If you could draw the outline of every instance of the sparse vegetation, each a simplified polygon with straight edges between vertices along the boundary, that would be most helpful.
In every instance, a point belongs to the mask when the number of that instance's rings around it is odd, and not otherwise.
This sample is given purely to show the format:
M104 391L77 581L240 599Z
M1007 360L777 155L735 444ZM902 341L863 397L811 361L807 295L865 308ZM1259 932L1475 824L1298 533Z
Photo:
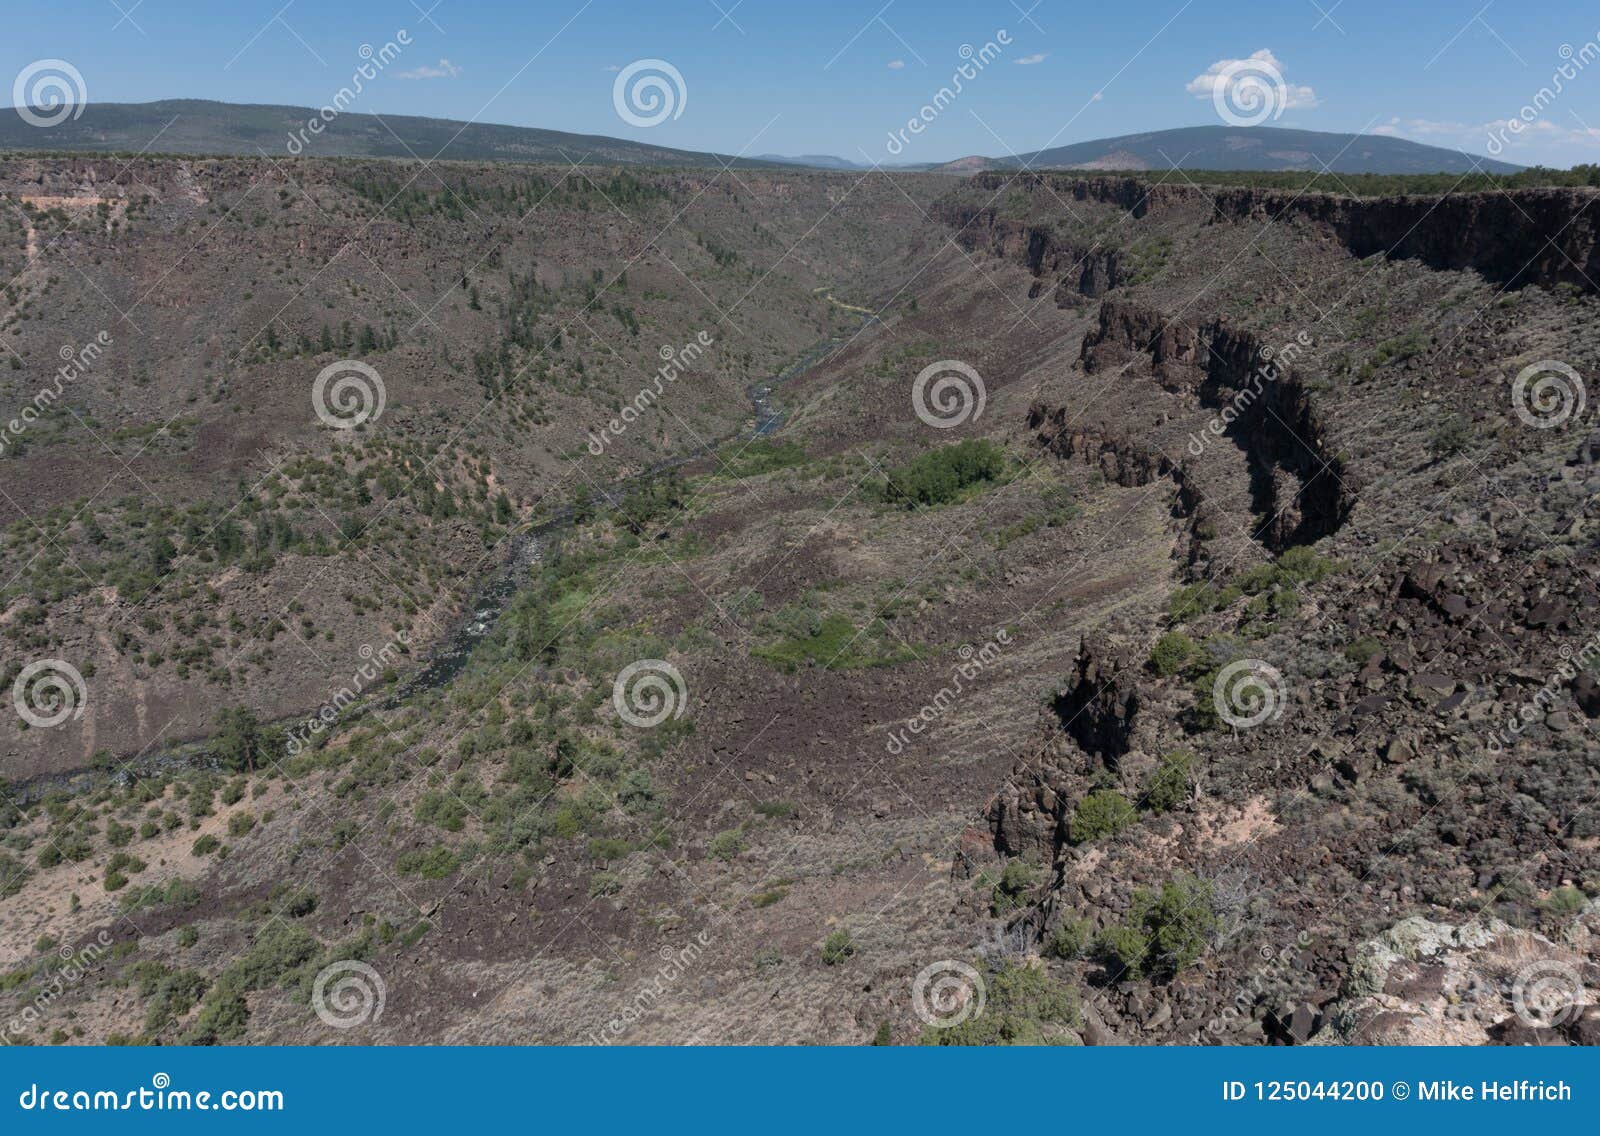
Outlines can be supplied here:
M823 964L830 966L836 966L845 962L856 953L856 946L848 930L841 928L830 933L824 941L821 953Z
M1145 785L1142 803L1153 812L1164 812L1178 807L1189 799L1193 776L1193 757L1189 752L1175 751L1162 757L1157 767L1150 775Z

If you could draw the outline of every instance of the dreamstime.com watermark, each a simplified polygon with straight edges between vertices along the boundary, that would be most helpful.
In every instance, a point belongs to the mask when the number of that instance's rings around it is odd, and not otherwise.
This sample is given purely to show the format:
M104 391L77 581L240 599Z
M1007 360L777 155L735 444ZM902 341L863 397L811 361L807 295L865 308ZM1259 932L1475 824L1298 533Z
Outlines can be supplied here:
M13 705L19 717L30 727L48 729L83 717L87 702L87 686L81 673L70 663L61 659L52 658L34 661L23 668L13 681L12 692Z
M591 1033L590 1040L597 1045L610 1045L618 1040L649 1013L695 966L711 943L710 931L702 930L683 948L662 947L659 952L662 964L634 995L619 1015Z
M24 1044L26 1035L44 1016L48 1007L84 977L91 966L108 953L114 944L109 931L100 930L94 941L76 950L69 946L62 946L59 951L60 964L49 972L49 981L39 988L32 999L18 1014L7 1021L0 1035L0 1045Z
M312 1005L317 1016L324 1024L336 1029L348 1029L375 1022L381 1018L386 1003L387 985L376 969L363 961L346 959L334 962L323 968L315 977L312 994Z
M1513 117L1507 120L1490 124L1486 152L1493 157L1503 153L1511 138L1519 136L1530 128L1566 90L1566 86L1600 57L1600 32L1576 50L1568 43L1562 44L1557 52L1563 61L1553 72L1549 83L1538 91L1530 102L1522 106Z
M206 1090L191 1091L171 1088L171 1078L165 1073L157 1073L150 1079L152 1084L125 1091L98 1089L87 1090L53 1089L33 1083L18 1096L19 1108L29 1112L94 1112L285 1111L286 1105L282 1090L254 1089L228 1089L217 1092Z
M1444 1013L1448 1020L1472 1022L1484 1027L1499 1025L1513 1015L1524 1025L1534 1029L1556 1029L1576 1019L1588 1001L1589 995L1578 968L1562 960L1547 958L1528 962L1508 979L1504 974L1485 975L1474 969L1462 974L1447 974L1444 991L1447 1001Z
M1269 386L1278 382L1305 350L1313 347L1313 339L1303 330L1275 352L1270 347L1261 349L1259 364L1251 373L1231 401L1198 432L1191 432L1187 447L1189 454L1197 458L1203 454L1211 438L1221 438L1233 423L1244 415Z
M930 964L918 973L912 981L912 1008L918 1019L934 1029L953 1028L981 1017L986 1007L986 983L979 971L968 963L947 959Z
M62 397L66 390L92 369L104 353L114 343L110 331L102 330L80 349L64 344L58 353L63 362L55 373L54 381L40 389L18 416L0 426L0 456Z
M1219 117L1230 126L1253 127L1281 117L1290 101L1290 93L1282 71L1268 53L1258 53L1249 58L1228 62L1219 69L1212 80L1212 99Z
M1215 1037L1229 1031L1236 1020L1251 1017L1256 1006L1268 996L1282 998L1287 994L1300 995L1314 980L1314 975L1295 965L1296 957L1310 947L1312 940L1309 932L1301 931L1289 945L1276 948L1265 944L1259 949L1263 964L1248 975L1236 989L1233 997L1216 1016L1208 1020L1202 1032L1195 1035L1193 1043L1198 1044L1208 1035Z
M663 397L667 388L694 365L716 341L711 334L702 329L691 341L676 349L665 344L658 350L661 363L647 385L613 418L598 430L589 432L587 450L596 457L603 455L612 441L621 438L633 423L637 421Z
M374 80L399 57L404 47L410 46L413 42L409 29L401 28L393 39L377 49L364 42L357 51L363 62L355 68L349 83L338 91L331 102L322 106L303 126L289 133L286 148L290 156L298 156L362 95L368 83Z
M87 104L87 87L83 76L71 63L60 59L41 59L28 64L15 78L12 91L12 103L19 116L31 126L49 128L80 118Z
M640 128L654 128L670 119L677 120L686 110L688 94L687 85L680 71L670 63L661 59L649 58L634 61L619 71L613 83L613 106L619 117L629 125Z
M352 674L350 681L335 692L334 696L310 717L286 731L286 750L292 756L301 754L317 736L331 727L349 706L376 683L382 681L401 656L408 653L410 635L403 630L396 632L394 638L376 650L369 644L363 644L357 652L364 661Z
M312 390L313 409L319 420L329 427L340 430L354 429L379 418L386 407L386 386L379 372L369 364L353 359L342 359L323 367L314 380Z
M1218 672L1213 685L1213 705L1219 718L1236 729L1248 729L1281 718L1287 701L1285 682L1280 672L1268 662L1256 659L1240 659L1226 665Z
M960 360L948 359L935 362L922 369L913 381L912 392L913 410L920 421L936 429L950 429L980 418L986 406L987 393L983 378L974 367Z
M1575 368L1559 360L1545 359L1524 367L1513 380L1511 390L1513 409L1520 421L1529 426L1540 430L1561 427L1574 418L1582 418L1586 405L1586 390L1583 378Z
M942 688L914 715L906 720L904 725L892 731L886 745L888 754L899 755L911 743L914 735L920 735L946 714L965 690L985 672L997 664L1012 641L1008 631L1000 629L991 640L976 649L970 644L961 645L957 653L962 661L951 668L951 682Z
M988 66L997 60L1014 41L1007 29L997 30L993 39L976 49L970 44L963 44L957 52L963 61L955 70L949 83L938 90L901 129L889 132L885 150L892 156L900 156L910 141L910 136L919 136L948 109L963 92L966 84L972 81Z
M630 664L621 671L614 682L612 702L620 718L629 725L646 729L653 728L671 719L681 718L687 709L688 693L686 683L680 671L672 664L663 660L645 659Z

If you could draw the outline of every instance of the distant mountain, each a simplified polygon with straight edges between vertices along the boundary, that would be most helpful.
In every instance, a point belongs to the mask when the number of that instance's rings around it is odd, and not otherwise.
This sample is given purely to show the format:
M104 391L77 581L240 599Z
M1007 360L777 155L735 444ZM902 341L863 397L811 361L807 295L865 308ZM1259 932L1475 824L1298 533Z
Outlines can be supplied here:
M969 156L950 161L934 167L937 172L963 175L980 172L989 169L1000 168L999 160L986 158L981 156Z
M0 150L115 151L191 154L289 155L546 162L695 167L800 167L864 172L872 166L832 155L732 157L647 144L605 136L413 116L343 113L314 136L306 127L317 112L304 107L234 104L204 100L164 100L137 104L88 104L80 116L50 128L35 127L16 114L0 111ZM1331 170L1338 173L1512 173L1522 167L1398 138L1258 127L1205 126L1165 130L1083 142L1014 157L968 157L942 164L906 164L887 168L970 174L987 168L1144 170L1173 168L1224 170Z
M165 100L140 104L88 103L80 117L46 129L31 125L18 114L0 111L0 150L109 151L282 157L293 152L291 137L305 156L325 156L545 162L708 167L713 166L770 167L773 163L756 159L739 159L594 135L583 135L552 130L401 115L341 114L314 136L305 127L318 112L305 107L233 104L206 100Z
M1089 141L1011 157L991 159L990 168L1058 168L1139 170L1175 168L1221 170L1282 171L1298 170L1372 174L1464 173L1513 173L1523 167L1452 150L1381 135L1357 135L1262 127L1205 126L1173 129Z
M842 170L862 170L870 168L861 163L831 155L810 155L788 156L772 154L757 155L756 160L775 164L804 166L810 168Z

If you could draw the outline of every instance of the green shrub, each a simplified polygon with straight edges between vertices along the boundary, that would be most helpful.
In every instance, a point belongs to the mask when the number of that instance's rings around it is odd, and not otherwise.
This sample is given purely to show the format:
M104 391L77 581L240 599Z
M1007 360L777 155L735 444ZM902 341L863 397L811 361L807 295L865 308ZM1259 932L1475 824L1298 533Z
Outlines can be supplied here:
M255 816L247 812L241 812L231 815L228 821L228 831L230 836L237 838L242 837L250 833L257 824Z
M1429 455L1436 460L1456 455L1466 450L1472 441L1472 432L1468 421L1460 414L1451 414L1436 426L1429 438Z
M1243 591L1234 584L1220 590L1207 583L1201 582L1181 588L1172 595L1168 602L1168 615L1176 622L1184 622L1212 612L1224 610L1241 597Z
M199 902L201 894L197 885L180 877L176 877L163 884L153 884L143 888L136 888L124 898L123 911L130 911L164 905L180 909L193 906Z
M984 1012L967 1014L964 1019L944 1027L930 1025L921 1036L920 1044L946 1046L1052 1045L1078 1045L1078 1040L1071 1031L1081 1025L1081 1010L1076 990L1052 978L1044 967L1009 965L980 974L985 990Z
M206 855L214 851L219 847L220 843L216 836L208 833L196 839L191 850L193 855L200 856Z
M1545 910L1554 916L1568 916L1576 914L1587 905L1587 898L1584 892L1576 887L1564 886L1554 889L1541 905Z
M1117 834L1137 821L1137 813L1133 805L1120 793L1114 790L1105 789L1090 793L1079 802L1069 823L1069 833L1072 844L1081 844Z
M1216 912L1213 884L1182 872L1157 890L1143 889L1135 892L1127 922L1101 936L1102 950L1130 976L1146 975L1159 979L1169 979L1196 961L1206 951L1222 924Z
M1073 960L1081 957L1090 946L1092 939L1092 926L1088 921L1070 915L1063 917L1052 934L1046 946L1045 953L1053 957L1065 960Z
M430 849L409 851L401 854L397 861L397 870L404 875L416 874L429 879L446 879L458 870L460 862L456 853L447 846L439 845Z
M1157 640L1149 660L1150 669L1159 677L1167 677L1183 671L1199 651L1197 644L1187 635L1178 631L1171 631L1164 634Z
M768 623L780 632L781 639L752 648L751 655L792 673L807 664L832 669L849 669L892 665L920 658L918 650L892 639L882 620L875 620L861 629L846 614L834 613L825 616L815 611L790 608L779 613Z
M181 1039L184 1045L213 1045L243 1037L248 1017L248 1005L242 993L231 990L218 990L204 1002L193 1026Z
M0 852L0 898L8 897L21 890L31 874L28 868L20 861L5 852Z
M136 874L144 870L147 866L145 862L137 857L125 852L117 852L109 859L106 869L104 885L107 892L119 890L127 884L129 875Z
M1192 755L1183 751L1177 751L1164 756L1147 781L1144 793L1144 805L1154 812L1164 812L1179 806L1189 798L1192 772Z
M1358 667L1365 666L1372 658L1383 650L1381 642L1369 635L1358 639L1347 645L1344 651L1345 658Z
M1001 915L1025 905L1027 896L1038 883L1038 872L1032 865L1019 858L1007 862L992 895L992 909L994 914Z
M598 871L591 876L588 893L591 898L597 898L614 894L622 890L622 880L615 873L608 871Z
M745 847L741 830L736 828L717 833L707 845L708 854L721 861L733 861Z
M589 841L587 847L588 857L592 860L603 863L624 859L633 852L633 846L628 840L612 837L596 837Z
M145 1027L147 1032L156 1033L175 1020L185 1015L198 1002L209 986L209 980L198 970L181 970L163 974L147 987L141 987L141 995L150 1001L147 1011Z
M301 925L272 920L264 925L245 954L226 968L219 977L219 985L226 983L242 990L258 990L279 982L293 971L313 958L321 948L316 938Z
M1096 943L1097 951L1113 966L1113 977L1137 978L1143 973L1147 944L1146 936L1138 928L1128 925L1117 925L1103 930Z
M856 947L848 930L841 927L828 935L822 947L822 961L827 965L832 966L841 964L856 953Z
M467 805L454 794L438 791L429 791L419 800L414 814L418 822L433 825L447 831L458 832L463 830L468 813Z
M746 444L742 443L734 447L731 456L719 459L719 473L737 479L760 475L803 464L807 461L804 446L794 441L779 442L768 439L760 439Z

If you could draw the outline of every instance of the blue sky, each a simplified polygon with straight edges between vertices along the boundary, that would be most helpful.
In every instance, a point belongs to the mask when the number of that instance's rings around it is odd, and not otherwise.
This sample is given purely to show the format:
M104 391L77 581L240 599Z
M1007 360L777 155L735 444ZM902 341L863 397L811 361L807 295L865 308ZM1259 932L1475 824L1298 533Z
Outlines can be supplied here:
M892 0L727 0L507 2L503 0L236 0L204 4L174 0L56 0L14 9L0 53L0 74L14 77L40 59L64 59L81 75L90 101L141 101L174 96L321 106L349 81L363 43L378 47L406 29L412 41L349 109L555 128L728 153L831 153L855 159L928 161L1029 150L1116 134L1220 122L1207 78L1222 62L1261 55L1281 78L1275 125L1339 131L1381 131L1484 155L1492 124L1514 116L1550 83L1567 47L1600 51L1600 5L1560 0L1542 3L1342 0L1082 2L1063 0ZM1555 165L1600 161L1600 62L1599 57L1576 73L1500 156ZM682 75L683 113L651 128L629 125L613 106L617 69L646 58L667 61ZM963 43L979 49L1004 30L1012 41L896 156L886 141L952 80Z

